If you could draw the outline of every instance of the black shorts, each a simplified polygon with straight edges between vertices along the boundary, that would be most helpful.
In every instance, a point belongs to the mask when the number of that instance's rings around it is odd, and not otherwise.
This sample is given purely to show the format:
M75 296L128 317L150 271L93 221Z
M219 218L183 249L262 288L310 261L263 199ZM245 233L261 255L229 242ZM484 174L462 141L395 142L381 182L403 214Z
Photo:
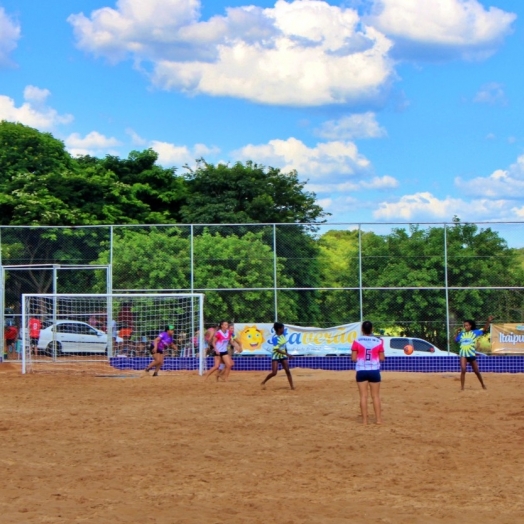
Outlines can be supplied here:
M381 377L380 370L360 370L356 372L356 382L363 382L367 381L371 383L381 383Z
M229 355L228 351L226 350L227 351L223 351L217 354L215 351L215 356L223 357L224 356Z
M39 338L30 338L30 344L34 346L37 346L38 344Z
M474 357L465 357L467 362L471 364L471 363L476 361L476 356L472 356Z
M17 339L6 339L6 344L9 346L15 344L16 340Z
M280 362L287 361L288 359L288 357L280 357L276 358L272 358L272 361L275 362Z

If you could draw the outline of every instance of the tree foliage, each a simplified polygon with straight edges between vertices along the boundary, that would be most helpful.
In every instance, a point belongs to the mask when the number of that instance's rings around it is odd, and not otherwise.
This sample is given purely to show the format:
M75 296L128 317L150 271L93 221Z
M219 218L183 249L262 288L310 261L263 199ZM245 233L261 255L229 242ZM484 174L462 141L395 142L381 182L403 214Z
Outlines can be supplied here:
M257 312L257 319L270 321L274 318L273 293L264 291L240 291L256 287L273 287L273 251L263 242L263 233L248 233L242 236L232 235L226 237L206 229L195 237L193 244L195 264L193 279L195 289L214 289L206 292L205 305L205 318L212 322L217 322L224 318L241 322L253 321L253 311ZM191 287L191 245L187 230L180 227L164 228L124 228L115 235L113 247L113 285L116 290L171 291L187 292ZM296 305L290 300L284 300L279 306L282 315L290 316L295 314ZM277 274L283 285L289 286L291 282L282 274L285 260L277 259ZM97 262L105 265L109 259L109 251L103 251ZM98 286L100 291L104 290L105 282L100 281ZM221 291L221 289L235 289L239 291Z
M322 219L327 214L315 203L315 195L304 190L305 183L299 181L297 172L282 173L279 169L261 166L249 161L244 164L238 162L231 166L223 164L214 165L199 161L195 170L190 170L185 177L188 191L188 197L181 209L181 218L186 223L205 224L228 223L314 223Z

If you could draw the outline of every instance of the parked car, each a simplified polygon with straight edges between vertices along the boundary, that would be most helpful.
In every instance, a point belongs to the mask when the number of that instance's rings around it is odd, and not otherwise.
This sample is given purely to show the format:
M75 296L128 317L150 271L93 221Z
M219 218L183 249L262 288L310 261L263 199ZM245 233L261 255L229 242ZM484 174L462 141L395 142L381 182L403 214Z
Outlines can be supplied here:
M448 352L440 349L434 345L420 338L408 337L392 337L386 336L380 338L384 341L385 357L398 356L448 356ZM347 348L336 348L328 346L311 346L300 350L294 349L288 350L289 354L295 356L334 356L351 355L351 349L349 345ZM412 355L406 355L403 348L407 345L412 345L414 349ZM450 352L450 356L458 356L455 354Z
M385 336L380 338L384 341L385 355L386 357L390 356L448 356L448 352L440 349L434 345L427 341L419 338L409 337L393 337ZM406 355L403 348L407 345L411 345L415 349L411 355ZM449 353L449 356L458 356L454 353Z
M106 354L108 346L108 334L84 322L65 320L60 320L54 324L50 321L44 322L40 333L38 345L38 351L48 355L52 355L56 347L56 355L77 354ZM115 342L120 343L124 341L118 336Z

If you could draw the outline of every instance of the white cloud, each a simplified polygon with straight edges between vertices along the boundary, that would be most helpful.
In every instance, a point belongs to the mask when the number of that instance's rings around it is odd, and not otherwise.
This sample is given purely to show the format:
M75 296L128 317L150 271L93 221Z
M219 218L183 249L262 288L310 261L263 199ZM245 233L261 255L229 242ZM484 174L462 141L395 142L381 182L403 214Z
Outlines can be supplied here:
M376 119L375 113L370 112L359 114L354 114L343 117L337 120L331 120L323 123L320 128L316 130L317 135L323 138L331 140L345 139L348 140L362 138L376 138L386 136L386 130L380 126Z
M130 57L137 63L152 62L152 82L161 88L178 90L193 94L202 93L217 96L232 96L269 104L310 105L341 103L372 98L394 77L393 64L388 57L390 42L382 33L361 23L358 13L352 9L330 5L320 0L277 1L274 7L265 9L254 6L228 8L225 16L215 16L206 21L199 21L200 3L196 0L119 0L115 9L107 7L93 11L88 18L83 14L70 15L69 21L73 26L78 46L88 52L116 61Z
M326 176L334 183L351 176L362 173L367 173L370 167L370 161L359 153L356 145L352 142L336 141L318 143L313 147L309 147L298 139L292 137L285 140L278 139L270 140L267 144L255 145L249 144L231 154L237 159L244 160L251 160L287 171L295 170L304 178L309 178L313 183L326 182Z
M308 189L318 194L332 193L339 194L368 190L374 190L383 191L397 188L399 185L398 181L393 177L387 175L380 177L376 176L354 181L345 181L333 184L329 183L317 184L308 184Z
M483 197L493 199L515 200L524 201L524 155L521 155L514 164L507 169L499 169L495 171L487 177L479 177L469 180L464 180L461 178L455 178L455 185L466 194L476 197Z
M4 120L21 123L42 130L48 130L53 129L57 126L67 124L73 120L73 116L69 114L61 115L54 109L46 105L46 101L50 94L48 90L39 88L32 86L27 86L24 90L24 103L18 107L13 99L4 95L0 95L0 120Z
M65 144L70 153L74 156L89 155L93 156L110 153L113 154L117 154L114 148L121 145L120 141L113 137L108 137L96 131L92 131L83 137L78 133L73 133L65 139Z
M171 143L154 140L150 142L150 147L158 153L158 161L161 165L168 166L184 165L186 164L193 165L197 159L209 155L219 154L220 150L216 147L209 147L203 144L196 144L191 148L184 145L176 145Z
M428 217L449 221L461 208L465 207L465 201L448 197L442 201L427 191L414 194L402 196L398 201L392 202L383 202L378 205L378 209L373 212L374 219L383 220L414 220Z
M478 177L468 180L460 178L455 178L455 185L458 190L459 197L451 196L440 198L429 192L421 192L413 194L405 195L398 199L381 202L373 213L374 219L397 221L395 220L424 221L438 220L449 221L455 215L467 221L521 220L524 216L524 155L522 155L507 169L499 169L486 177Z
M143 138L131 128L128 128L124 131L130 136L132 144L138 146L143 146L147 144L147 140Z
M483 85L481 88L476 94L473 100L474 102L479 103L491 104L492 105L499 104L506 105L507 101L506 96L504 90L504 86L499 83L493 82Z
M516 15L494 7L485 8L478 0L446 0L432 1L410 0L375 0L372 9L372 15L365 20L385 34L395 42L394 54L399 57L424 57L431 58L432 52L435 58L446 58L454 56L465 58L484 58L492 53L510 31Z
M4 8L0 7L0 65L5 64L10 64L9 55L16 47L21 34L21 29L19 24L15 21L5 12Z
M394 58L485 58L493 52L511 30L515 15L493 7L485 8L476 0L443 0L428 2L417 0L366 0L370 13L362 17L355 8L333 5L323 0L277 0L273 7L263 8L254 5L226 8L226 14L201 21L199 0L117 0L116 6L97 9L87 16L83 13L71 15L68 19L74 30L78 47L96 56L104 57L113 63L130 58L140 71L148 71L153 84L160 88L188 93L238 97L262 103L303 106L363 102L377 98L396 78Z
M401 221L451 221L456 214L463 221L508 221L521 219L524 215L524 206L516 205L514 201L502 199L492 199L484 198L472 200L449 197L441 199L428 192L422 192L403 196L398 201L378 203L378 207L373 213L373 217L378 220Z

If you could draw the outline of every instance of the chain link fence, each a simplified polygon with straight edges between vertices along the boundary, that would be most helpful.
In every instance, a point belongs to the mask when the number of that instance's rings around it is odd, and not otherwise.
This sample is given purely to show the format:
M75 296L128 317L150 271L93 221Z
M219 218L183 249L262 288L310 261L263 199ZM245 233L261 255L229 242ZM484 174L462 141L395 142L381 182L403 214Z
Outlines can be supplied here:
M482 322L490 313L500 322L524 322L524 223L454 223L445 224L304 224L160 225L69 227L0 227L2 280L1 307L5 312L0 325L3 333L10 326L20 327L21 295L25 293L96 293L205 292L205 323L212 326L222 319L244 323L281 321L298 325L323 327L370 319L383 334L421 337L444 349L449 347L454 329L467 317Z

